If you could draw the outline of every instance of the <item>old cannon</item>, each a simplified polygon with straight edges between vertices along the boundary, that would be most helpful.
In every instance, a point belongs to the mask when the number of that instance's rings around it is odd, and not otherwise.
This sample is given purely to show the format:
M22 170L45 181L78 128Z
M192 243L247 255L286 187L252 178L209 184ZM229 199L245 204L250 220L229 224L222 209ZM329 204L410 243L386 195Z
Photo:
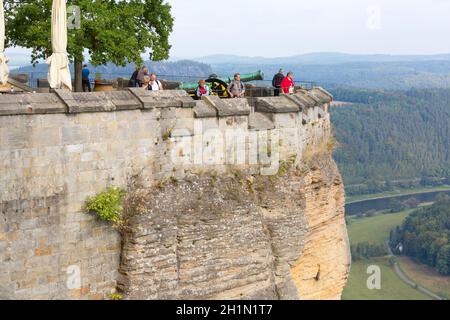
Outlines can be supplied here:
M233 76L221 78L214 74L207 77L209 78L204 80L209 84L212 94L224 98L228 97L227 89L229 85L234 78ZM241 82L249 82L259 80L264 80L264 73L261 71L257 71L257 72L245 74L241 74ZM199 83L179 83L178 89L187 91L190 96L195 97L197 88Z

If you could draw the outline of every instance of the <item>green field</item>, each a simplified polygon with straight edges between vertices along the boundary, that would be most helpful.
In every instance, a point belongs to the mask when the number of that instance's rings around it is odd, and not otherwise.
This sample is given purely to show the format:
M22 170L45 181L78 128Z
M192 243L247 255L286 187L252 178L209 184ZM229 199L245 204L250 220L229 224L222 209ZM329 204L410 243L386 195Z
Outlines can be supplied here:
M381 258L367 261L363 261L353 262L350 276L347 285L344 290L342 298L344 300L430 300L432 299L401 281L394 272L393 268L389 265L388 258ZM381 290L368 290L366 283L369 276L367 273L367 268L371 265L375 265L380 267L381 271Z
M396 275L387 258L379 258L362 261L353 262L348 282L341 298L344 300L429 300L430 298L406 284ZM348 227L350 243L353 244L367 241L376 244L382 244L388 239L390 230L401 223L412 210L408 210L394 214L379 214L373 217L360 219L352 218ZM367 269L371 265L375 265L380 267L381 271L381 290L368 290L366 283L368 278Z
M407 189L400 189L392 191L374 194L363 195L351 196L347 196L346 203L348 204L354 202L372 199L384 198L389 197L395 196L412 195L419 193L431 192L440 191L450 191L450 186L444 185L445 186L433 187L427 187Z
M376 244L381 244L385 243L389 236L390 230L396 226L401 224L403 221L413 210L408 210L394 214L379 214L373 217L367 218L351 218L350 223L348 226L348 231L350 243L353 244L364 242L370 242Z

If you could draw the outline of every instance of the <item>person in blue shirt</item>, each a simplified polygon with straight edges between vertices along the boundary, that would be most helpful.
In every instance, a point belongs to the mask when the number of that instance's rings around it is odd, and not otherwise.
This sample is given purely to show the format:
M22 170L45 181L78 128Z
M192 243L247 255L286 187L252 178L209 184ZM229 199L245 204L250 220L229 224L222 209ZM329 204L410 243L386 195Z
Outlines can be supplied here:
M87 65L84 65L82 71L82 84L83 92L91 92L91 87L89 78L90 72Z

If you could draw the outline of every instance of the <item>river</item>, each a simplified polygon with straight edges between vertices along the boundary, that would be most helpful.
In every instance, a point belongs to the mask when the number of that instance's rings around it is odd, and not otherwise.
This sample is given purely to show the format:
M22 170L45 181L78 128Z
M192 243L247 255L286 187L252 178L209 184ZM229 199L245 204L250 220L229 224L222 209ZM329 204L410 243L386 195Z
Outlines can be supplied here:
M345 208L346 210L346 215L356 215L362 213L366 213L367 211L374 210L379 211L383 210L390 209L390 200L395 199L400 201L404 201L413 198L417 199L421 203L433 202L437 195L442 193L450 195L450 190L444 190L442 191L436 191L417 193L405 195L393 196L386 197L359 201L346 204Z

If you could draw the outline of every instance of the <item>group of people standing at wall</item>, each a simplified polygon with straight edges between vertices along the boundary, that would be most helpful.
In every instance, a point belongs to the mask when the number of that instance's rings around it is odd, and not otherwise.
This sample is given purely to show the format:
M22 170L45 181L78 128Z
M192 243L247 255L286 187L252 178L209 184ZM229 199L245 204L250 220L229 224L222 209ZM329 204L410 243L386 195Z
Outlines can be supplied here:
M245 90L245 85L241 80L241 76L238 72L234 76L234 78L229 84L227 88L227 93L230 98L241 98L245 96L246 88ZM196 94L197 98L201 98L203 96L207 96L211 95L211 89L205 80L201 79L198 83L198 88L197 86Z
M156 73L150 73L148 68L145 66L136 70L133 74L129 82L129 87L141 87L147 90L160 91L164 90L163 85L157 78ZM90 75L90 71L87 65L84 65L82 71L82 84L83 92L91 92L91 86L89 77Z
M147 90L152 91L160 91L164 90L163 85L157 78L157 75L154 73L150 73L149 68L145 66L141 68L136 70L135 70L129 82L129 86L132 87L141 87Z
M157 78L156 73L150 73L148 67L144 66L141 68L135 70L129 81L129 87L140 87L152 91L160 91L164 90L163 84ZM281 93L290 94L294 93L295 84L294 77L292 72L288 72L286 76L284 76L284 72L281 68L278 73L273 76L272 85L274 89L274 95L278 97ZM246 89L244 84L241 80L241 75L237 72L228 86L227 91L229 98L240 98L245 96ZM212 94L212 90L205 80L202 79L198 81L198 86L196 90L196 95L199 99L203 96L208 96ZM84 66L82 72L82 81L83 91L91 91L91 87L89 77L90 72L86 64Z
M281 93L288 94L293 94L294 92L295 85L293 72L288 72L286 76L284 76L284 72L281 68L278 73L274 76L272 81L272 85L274 88L274 95L278 97Z
M284 76L284 72L281 68L278 73L274 77L271 84L274 88L274 95L278 97L281 93L288 94L294 94L295 85L293 72L288 72L286 76ZM228 96L232 98L240 98L245 96L246 89L245 88L245 84L241 81L241 77L239 73L234 74L234 80L229 83L227 90ZM199 98L203 96L208 96L211 94L211 90L205 80L200 80L198 83L198 87L195 95Z

